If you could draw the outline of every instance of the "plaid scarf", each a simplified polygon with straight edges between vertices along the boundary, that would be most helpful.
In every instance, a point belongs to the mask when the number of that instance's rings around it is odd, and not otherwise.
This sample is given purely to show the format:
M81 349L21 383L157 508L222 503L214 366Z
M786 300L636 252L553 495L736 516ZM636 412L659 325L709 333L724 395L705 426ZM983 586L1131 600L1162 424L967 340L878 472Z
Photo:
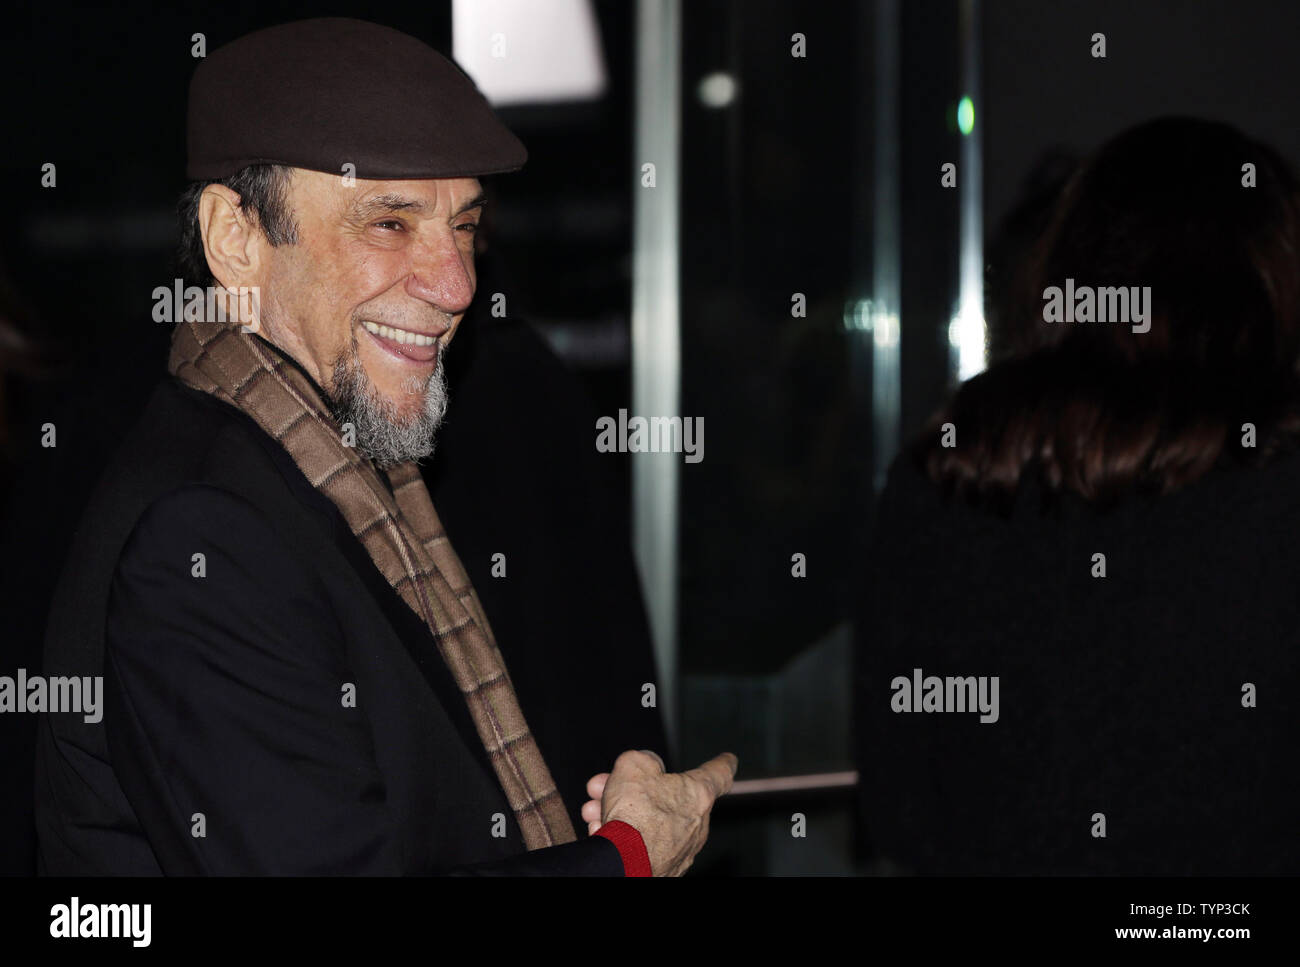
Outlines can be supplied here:
M414 461L389 469L391 495L374 466L342 441L341 431L313 383L295 366L273 353L258 339L222 322L180 322L173 335L168 370L185 384L213 395L248 414L287 451L313 487L333 502L382 575L427 625L468 706L473 721L530 850L570 842L576 838L564 804L526 722L479 599L445 533Z

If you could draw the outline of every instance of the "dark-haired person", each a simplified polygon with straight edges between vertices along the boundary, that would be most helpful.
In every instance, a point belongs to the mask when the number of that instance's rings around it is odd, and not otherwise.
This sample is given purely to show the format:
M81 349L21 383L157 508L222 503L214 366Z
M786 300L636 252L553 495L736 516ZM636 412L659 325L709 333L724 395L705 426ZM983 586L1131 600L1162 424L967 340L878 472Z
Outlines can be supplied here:
M920 874L1250 874L1300 872L1300 791L1293 757L1300 738L1300 595L1300 455L1297 451L1300 342L1300 186L1276 151L1221 124L1162 118L1126 131L1097 150L1070 178L991 335L993 364L961 387L893 468L878 507L856 653L857 744L862 774L862 817L880 868Z
M175 326L166 376L106 472L83 519L51 612L43 668L47 677L103 677L104 704L91 715L44 715L38 725L36 804L40 870L49 874L305 874L680 875L704 845L712 803L730 787L737 760L725 754L690 772L670 775L654 752L627 750L585 786L587 837L577 838L567 803L584 790L558 789L540 743L531 729L481 604L430 500L416 462L430 455L447 398L442 358L476 294L475 235L485 201L478 176L519 169L527 154L457 67L413 37L360 21L329 17L260 30L211 53L196 71L189 94L187 227L219 292L256 292L252 305L226 303L224 319L186 319Z

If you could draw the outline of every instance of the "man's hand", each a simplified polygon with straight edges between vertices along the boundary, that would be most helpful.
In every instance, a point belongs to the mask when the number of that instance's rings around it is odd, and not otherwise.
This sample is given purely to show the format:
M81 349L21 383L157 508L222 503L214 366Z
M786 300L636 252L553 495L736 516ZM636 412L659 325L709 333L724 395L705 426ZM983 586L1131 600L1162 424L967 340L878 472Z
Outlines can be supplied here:
M582 807L581 814L592 835L606 822L623 821L634 827L642 836L654 876L680 876L687 870L707 839L709 814L716 799L731 789L738 763L737 756L726 752L687 773L666 774L661 758L652 752L628 750L617 757L612 773L600 773L589 780L587 791L592 798Z

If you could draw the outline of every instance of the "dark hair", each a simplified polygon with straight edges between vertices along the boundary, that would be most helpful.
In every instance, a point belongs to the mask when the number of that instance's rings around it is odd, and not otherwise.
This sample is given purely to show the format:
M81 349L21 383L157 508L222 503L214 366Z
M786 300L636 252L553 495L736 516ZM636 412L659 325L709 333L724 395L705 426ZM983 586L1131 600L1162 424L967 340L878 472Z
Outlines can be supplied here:
M1101 503L1135 491L1165 495L1194 481L1228 456L1259 464L1292 445L1300 430L1300 186L1280 154L1223 124L1167 117L1128 130L1101 147L1066 183L1047 228L1010 284L990 335L991 368L964 383L909 450L936 483L973 501L1008 507L1025 476L1033 473L1049 493L1070 492ZM1081 286L1151 286L1149 330L1141 333L1120 322L1044 322L1048 286L1063 287L1068 277ZM1244 422L1256 427L1255 448L1238 446ZM942 446L945 422L955 427L955 446ZM1254 165L1255 187L1245 187L1245 164Z
M187 285L208 286L215 282L208 266L198 219L200 198L205 188L213 184L223 185L240 195L240 210L247 215L251 214L272 245L296 244L298 229L287 200L292 169L278 164L256 164L244 168L226 179L191 182L178 199L177 210L180 226L180 240L176 258L176 269Z

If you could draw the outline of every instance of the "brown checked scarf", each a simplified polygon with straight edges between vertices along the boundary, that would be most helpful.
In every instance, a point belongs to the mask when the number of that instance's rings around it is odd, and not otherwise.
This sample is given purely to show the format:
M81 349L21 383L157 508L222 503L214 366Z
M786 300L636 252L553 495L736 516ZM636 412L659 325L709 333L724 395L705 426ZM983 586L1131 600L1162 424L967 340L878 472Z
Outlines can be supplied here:
M539 747L528 727L481 604L439 520L414 461L388 470L391 494L372 464L343 442L341 432L317 390L301 372L237 326L214 322L181 322L174 331L168 368L182 383L215 396L245 412L284 447L311 484L334 503L383 576L426 623L467 704L478 733L519 824L528 850L570 842L577 837Z

